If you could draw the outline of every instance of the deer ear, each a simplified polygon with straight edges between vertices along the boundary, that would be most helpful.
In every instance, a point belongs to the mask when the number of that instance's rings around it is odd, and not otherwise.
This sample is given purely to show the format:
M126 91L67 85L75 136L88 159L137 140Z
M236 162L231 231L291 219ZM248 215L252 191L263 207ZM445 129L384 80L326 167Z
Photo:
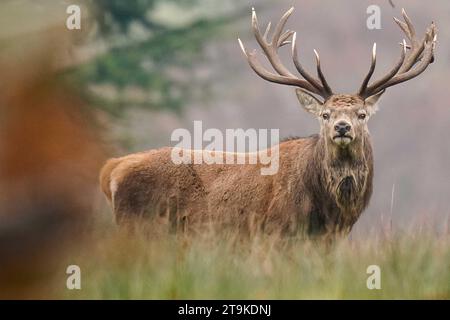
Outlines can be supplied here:
M366 106L369 110L370 113L373 114L378 110L378 102L382 95L384 94L385 90L384 90L380 92L367 98L365 101Z
M324 104L311 94L304 90L298 88L297 90L296 88L296 94L299 101L303 108L310 113L314 114L314 115L318 116L323 105Z

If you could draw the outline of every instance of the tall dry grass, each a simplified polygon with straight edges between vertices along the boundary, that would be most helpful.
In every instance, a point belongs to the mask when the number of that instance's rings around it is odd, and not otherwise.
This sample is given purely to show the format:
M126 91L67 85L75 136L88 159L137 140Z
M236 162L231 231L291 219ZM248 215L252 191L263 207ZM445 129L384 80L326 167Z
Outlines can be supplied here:
M88 245L84 245L67 256L66 264L78 264L82 273L82 290L65 290L65 274L55 281L57 297L79 299L450 299L450 235L416 228L385 235L375 232L364 239L353 240L342 239L329 246L317 241L312 241L259 234L252 237L243 237L235 231L211 228L205 232L194 235L166 234L140 223L132 230L110 226L97 230ZM381 269L381 290L369 290L365 284L369 276L366 272L368 265L378 265Z

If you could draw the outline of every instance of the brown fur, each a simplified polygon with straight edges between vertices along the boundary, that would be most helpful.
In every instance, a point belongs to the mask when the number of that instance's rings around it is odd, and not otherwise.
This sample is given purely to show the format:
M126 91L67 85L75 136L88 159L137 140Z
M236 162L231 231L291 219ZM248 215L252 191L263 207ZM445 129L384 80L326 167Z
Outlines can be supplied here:
M110 159L102 168L100 174L100 185L102 190L110 202L112 199L112 195L110 186L111 180L111 174L112 172L120 162L119 160L115 159Z
M362 104L365 102L360 98L358 97L353 95L343 94L337 94L339 95L334 95L330 97L329 102L334 105L333 106L337 108L346 107L350 107L358 104Z
M233 226L238 226L250 231L260 228L268 232L280 231L286 234L302 233L310 236L348 232L368 203L372 190L373 165L372 152L368 136L361 137L359 142L346 150L327 143L323 135L286 141L280 144L280 166L277 174L270 176L264 176L260 174L261 165L203 165L187 164L175 165L171 160L171 148L160 149L109 160L102 171L100 177L103 190L112 203L118 223L129 217L151 217L168 222L171 227L177 229L197 225L201 222L213 221Z

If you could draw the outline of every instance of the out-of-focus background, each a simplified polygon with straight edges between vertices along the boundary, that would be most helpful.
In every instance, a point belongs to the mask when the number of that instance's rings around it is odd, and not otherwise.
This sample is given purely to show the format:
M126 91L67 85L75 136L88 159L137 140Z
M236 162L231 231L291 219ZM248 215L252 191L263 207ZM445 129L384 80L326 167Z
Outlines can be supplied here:
M373 41L378 43L378 64L375 77L383 75L399 57L399 43L404 36L391 18L401 16L401 8L405 6L420 35L431 21L437 22L439 38L435 63L420 77L388 90L382 99L380 111L372 119L370 125L375 153L375 189L370 205L356 225L352 235L363 238L367 230L404 227L411 223L441 226L447 225L450 212L450 146L448 142L450 115L448 83L449 58L450 2L442 0L429 2L398 0L391 1L331 0L312 1L172 0L91 0L60 1L3 0L0 7L0 256L11 258L0 266L0 280L11 279L11 273L24 280L16 267L42 261L47 245L52 247L74 231L73 225L108 211L99 192L96 181L99 168L107 157L170 145L171 132L177 128L192 129L194 120L203 120L203 128L279 128L282 136L306 136L318 131L317 121L300 108L292 88L268 83L256 76L243 57L236 40L238 35L249 48L257 48L250 29L251 6L256 8L260 23L275 22L293 4L296 9L287 27L296 31L302 62L311 70L315 70L313 48L318 49L327 78L335 91L355 93L368 69ZM81 7L81 30L66 29L67 7L73 3ZM381 7L381 30L368 30L366 9L373 3ZM282 54L287 65L292 66L289 49L284 47ZM20 297L20 283L11 280ZM34 285L33 280L25 277L25 286Z

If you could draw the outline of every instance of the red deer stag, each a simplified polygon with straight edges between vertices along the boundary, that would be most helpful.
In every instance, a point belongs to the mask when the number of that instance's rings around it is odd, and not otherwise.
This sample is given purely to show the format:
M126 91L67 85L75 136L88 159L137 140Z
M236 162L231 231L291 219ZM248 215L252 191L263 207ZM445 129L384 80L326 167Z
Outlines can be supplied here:
M194 164L174 164L171 160L171 147L110 159L103 168L100 178L102 189L111 203L118 221L131 216L163 217L171 226L184 227L196 222L209 220L226 222L236 226L246 226L251 229L257 226L268 232L276 230L285 234L304 234L311 237L327 234L347 234L368 204L372 193L373 163L371 143L367 123L376 110L377 101L387 88L411 79L421 74L434 59L434 50L436 42L436 29L434 23L430 25L423 39L418 40L412 22L403 10L404 21L394 20L406 35L410 43L402 42L400 59L386 75L377 81L370 83L376 64L376 45L374 45L370 70L356 94L335 94L328 84L322 71L319 56L316 50L317 78L306 71L299 61L296 46L296 32L284 30L285 24L293 11L293 7L282 16L269 40L270 22L264 34L260 32L256 12L252 11L252 29L257 41L275 72L269 71L258 62L256 51L247 51L239 39L239 43L252 69L262 78L271 82L296 87L297 96L304 109L315 116L320 124L320 133L314 136L283 141L279 146L279 172L269 176L260 174L260 165ZM292 54L294 65L302 78L296 76L283 65L278 55L279 47L292 43ZM190 150L191 153L212 151Z

